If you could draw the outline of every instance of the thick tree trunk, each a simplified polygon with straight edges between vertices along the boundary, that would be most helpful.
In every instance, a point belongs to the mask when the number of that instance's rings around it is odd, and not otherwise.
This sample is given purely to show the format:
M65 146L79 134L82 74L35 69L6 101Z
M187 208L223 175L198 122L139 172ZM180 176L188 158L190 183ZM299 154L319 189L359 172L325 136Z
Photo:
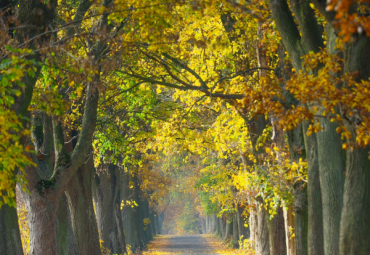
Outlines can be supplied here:
M159 217L158 220L158 226L159 234L162 234L162 231L164 219L164 212L161 212L158 217Z
M270 218L269 214L266 213L267 220L269 233L270 253L270 255L285 255L287 254L286 250L285 235L285 229L284 220L283 209L279 207L277 210L277 214L271 219L268 218Z
M222 238L223 238L223 222L222 218L217 217L217 222L218 230L217 235Z
M135 227L134 213L134 209L130 206L126 205L126 201L132 201L133 199L132 195L132 191L129 184L130 182L130 176L129 171L126 169L120 173L121 185L120 194L121 192L120 198L124 201L125 205L121 210L123 222L123 226L125 233L125 237L126 245L133 251L135 251L139 246L139 244L137 238L136 239L137 234L137 230Z
M339 245L340 223L343 200L343 195L345 176L345 156L343 155L342 144L340 136L336 131L338 124L336 123L331 123L330 120L323 119L321 120L324 130L317 133L317 138L320 184L322 196L323 220L323 229L324 247L325 255L335 255L339 254Z
M71 211L71 216L72 224L79 252L82 255L101 255L98 229L93 205L92 192L93 163L92 156L86 164L85 164L79 169L70 182L66 191L66 193Z
M56 212L58 208L59 200L52 197L50 198L42 196L36 192L31 194L27 202L28 219L29 223L30 239L30 248L31 246L30 254L35 255L53 255L58 254L57 241L57 235Z
M156 231L156 235L160 235L161 233L160 234L159 223L159 214L157 213L155 213L154 216L155 227Z
M237 215L236 212L233 218L233 228L232 226L233 230L232 243L233 248L238 248L239 246L239 231L238 226Z
M94 180L93 189L95 208L97 223L101 240L103 241L103 246L111 251L115 249L118 242L114 234L116 226L114 216L114 188L112 172L113 165L109 165L107 171L103 171L99 173L99 176L95 176Z
M125 238L125 234L124 232L122 215L120 211L120 205L116 203L115 205L114 212L116 223L116 228L117 236L119 244L117 251L111 251L114 253L123 253L123 254L127 253Z
M256 250L258 255L269 255L270 253L269 234L269 230L267 224L267 218L268 218L266 210L265 210L263 205L261 201L256 200L257 208L256 207L257 213L257 234L255 244L256 242Z
M287 254L288 255L297 255L296 248L296 244L295 239L296 238L292 237L291 230L293 231L295 228L295 221L293 213L293 205L289 205L286 209L286 207L283 208L284 219L285 227L285 236L286 244L287 250L286 248Z
M236 214L236 218L238 226L239 235L239 239L243 240L246 239L250 238L250 234L249 227L245 227L245 219L242 215L243 211L243 208L239 206L237 206Z
M250 212L249 222L250 230L250 239L254 245L254 246L257 251L257 236L258 222L256 209L251 209ZM251 202L251 201L252 200L248 201Z
M155 224L156 226L155 222L154 213L150 212L149 213L150 218L151 232L153 238L156 234L156 228Z
M224 239L225 241L227 228L227 223L226 219L222 218L220 218L221 235L222 239Z
M294 205L293 205L295 217L294 216L295 223L294 232L295 236L296 250L297 254L302 255L307 255L308 251L307 243L308 225L308 216L307 195L306 188L303 182L296 182L293 186L294 196ZM304 134L303 125L300 125L292 130L287 132L288 136L288 141L291 158L292 161L298 162L300 158L306 158L306 153L304 139Z
M205 217L205 229L204 234L206 234L210 232L210 218L207 214Z
M145 242L145 237L143 220L144 220L142 213L142 206L139 200L139 197L134 195L134 200L135 200L138 205L138 206L134 208L134 230L136 242L138 246L138 248L142 250L144 248ZM137 192L135 190L134 194Z
M17 22L20 22L19 26L23 26L25 29L17 29L15 38L19 44L20 43L24 42L24 38L31 38L36 36L51 27L55 16L55 12L57 1L50 1L47 6L41 1L20 2L14 1L9 1L10 6L6 7L15 10ZM17 214L16 208L4 204L0 209L0 239L1 237L0 250L0 254L23 254ZM28 108L32 99L33 89L36 83L41 70L41 66L36 64L34 75L26 73L22 79L22 82L26 87L19 90L23 92L14 98L14 103L11 107L20 118L28 116ZM45 15L42 17L37 17L37 21L43 26L38 26L37 30L33 29L36 27L34 23L37 13L36 9L42 7L47 8L49 15ZM42 41L46 38L40 35L38 39L29 44L28 47L35 50L35 45L38 40ZM24 128L29 128L29 118L20 119ZM22 137L20 142L26 147L29 137ZM37 54L32 55L32 60L40 61L40 55ZM14 184L13 191L15 195L16 192L16 188ZM14 88L19 89L18 85L14 83ZM15 171L14 176L17 174Z
M323 221L322 210L322 202L320 181L319 170L317 145L316 134L311 134L310 136L304 135L308 168L307 171L308 180L307 187L308 215L308 231L307 235L308 255L323 255L324 253ZM308 125L306 121L303 124L303 131L307 130Z
M226 241L230 241L230 237L232 237L233 233L233 220L232 218L230 219L225 219L225 234L223 238L224 242Z
M57 214L57 239L58 255L77 255L78 253L77 245L73 231L70 213L67 199L66 195L63 195L59 203Z
M15 207L11 207L7 205L3 205L0 209L0 254L13 255L22 255L23 253L21 240L19 228L17 212Z
M209 218L209 233L213 233L217 235L219 235L219 230L218 219L216 215L214 214L210 215L212 216L208 216Z
M303 185L303 183L298 183L294 185L294 195L295 199L294 202L295 224L295 237L297 254L302 255L307 255L308 251L307 243L308 223L308 219L307 198L306 189Z
M155 228L155 235L160 235L159 228L159 215L156 211L154 214L153 212L153 216Z
M102 171L96 174L93 183L93 190L96 215L100 237L104 241L103 246L108 249L113 253L121 253L125 250L124 239L123 235L124 235L122 223L122 218L120 210L119 181L117 183L117 174L119 177L118 167L112 164L107 166L107 171Z
M140 195L141 192L138 180L138 177L136 173L132 178L132 180L134 184L134 188L133 199L139 205L136 207L134 207L136 227L138 235L138 242L141 250L142 249L143 249L148 242L148 237L146 231L144 230L145 226L144 227L145 211L145 201L143 201Z
M215 225L217 230L216 234L218 234L216 235L222 238L222 219L217 217L215 219Z
M201 228L202 234L206 234L207 232L207 217L202 217L200 218L201 224Z
M347 163L346 180L344 188L345 192L344 193L343 208L341 220L340 245L340 255L362 255L369 254L370 248L370 219L369 215L370 209L370 171L369 148L356 148L352 151L348 150Z
M346 177L344 188L343 209L341 218L340 237L340 255L364 255L369 253L370 249L370 219L369 215L370 209L370 173L369 146L362 148L356 147L352 150L347 150ZM370 40L365 34L357 37L354 42L346 44L344 52L344 62L345 60L344 71L347 72L358 71L359 74L358 79L368 80L370 73ZM346 127L352 134L352 143L356 143L356 137L355 124L360 125L356 119L352 119L352 123L346 123Z
M152 223L150 220L150 215L149 204L147 200L142 198L141 197L142 204L142 208L143 222L149 220L149 222L145 225L144 223L144 227L145 231L144 231L146 239L144 243L144 245L148 244L151 239L152 241L153 237Z

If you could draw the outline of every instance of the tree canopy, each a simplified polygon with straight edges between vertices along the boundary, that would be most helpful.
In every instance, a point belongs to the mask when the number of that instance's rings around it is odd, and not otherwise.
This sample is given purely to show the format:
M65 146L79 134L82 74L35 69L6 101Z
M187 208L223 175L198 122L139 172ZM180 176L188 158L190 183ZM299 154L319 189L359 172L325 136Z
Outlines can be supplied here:
M234 219L234 232L242 239L242 226L249 225L250 237L257 254L365 254L370 248L370 221L367 216L370 203L370 191L367 184L370 179L370 21L368 1L275 0L263 1L204 0L182 1L41 0L23 1L6 1L1 5L0 48L0 206L16 207L16 185L20 187L28 200L28 208L31 251L41 254L60 254L56 220L59 202L66 193L77 245L81 255L84 248L74 221L78 221L78 193L88 201L86 208L96 208L91 227L96 233L107 222L99 216L102 205L109 203L117 237L121 252L127 251L126 245L142 248L159 227L154 224L154 218L166 217L170 220L162 226L169 233L192 233L206 231L203 225L213 214L224 221L226 236ZM285 230L280 244L274 234L282 225ZM54 234L44 244L39 241L49 230ZM121 237L135 231L131 228L145 231L130 237ZM54 223L41 225L40 220L45 216ZM140 210L140 220L127 220ZM94 233L91 238L98 247L98 234Z

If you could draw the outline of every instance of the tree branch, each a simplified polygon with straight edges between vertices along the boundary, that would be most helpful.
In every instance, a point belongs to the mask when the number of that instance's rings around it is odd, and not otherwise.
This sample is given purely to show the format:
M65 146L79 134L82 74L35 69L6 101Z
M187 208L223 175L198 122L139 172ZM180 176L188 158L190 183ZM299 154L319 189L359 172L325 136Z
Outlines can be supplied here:
M301 44L301 38L300 34L296 25L291 11L290 10L286 0L269 0L269 4L272 12L272 15L285 47L288 52L291 59L294 67L297 71L302 69L301 58L303 52L303 48Z

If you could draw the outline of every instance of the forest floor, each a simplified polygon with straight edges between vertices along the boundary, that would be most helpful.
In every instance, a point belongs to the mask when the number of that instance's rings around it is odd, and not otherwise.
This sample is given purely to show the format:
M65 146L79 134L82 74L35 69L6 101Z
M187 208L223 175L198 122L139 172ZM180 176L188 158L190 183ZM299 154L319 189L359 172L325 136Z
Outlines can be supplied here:
M170 255L174 254L189 255L207 255L211 254L216 255L247 254L252 254L242 250L237 250L226 247L217 237L210 235L189 235L185 236L167 235L162 235L156 237L148 246L147 250L140 253L143 255Z

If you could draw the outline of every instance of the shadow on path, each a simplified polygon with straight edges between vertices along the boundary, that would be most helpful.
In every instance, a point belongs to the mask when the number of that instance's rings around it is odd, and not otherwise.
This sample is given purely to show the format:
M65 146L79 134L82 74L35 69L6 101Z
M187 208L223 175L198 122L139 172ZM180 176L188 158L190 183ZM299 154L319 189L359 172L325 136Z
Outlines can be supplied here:
M212 244L211 238L206 236L198 235L191 235L189 236L161 236L155 239L148 248L148 251L144 252L143 255L159 254L168 255L172 254L193 255L204 255L211 254L216 255L215 249Z

